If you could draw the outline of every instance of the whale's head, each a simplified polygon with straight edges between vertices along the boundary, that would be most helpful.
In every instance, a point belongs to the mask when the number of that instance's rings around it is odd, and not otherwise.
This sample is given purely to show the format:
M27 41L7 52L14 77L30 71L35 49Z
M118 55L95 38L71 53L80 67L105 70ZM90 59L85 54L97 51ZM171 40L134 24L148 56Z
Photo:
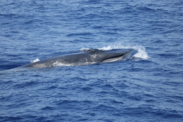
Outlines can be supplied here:
M124 60L131 56L135 51L134 49L122 50L109 50L105 51L107 50L90 49L85 52L89 53L92 57L92 59L96 62L108 62L119 61L124 59Z

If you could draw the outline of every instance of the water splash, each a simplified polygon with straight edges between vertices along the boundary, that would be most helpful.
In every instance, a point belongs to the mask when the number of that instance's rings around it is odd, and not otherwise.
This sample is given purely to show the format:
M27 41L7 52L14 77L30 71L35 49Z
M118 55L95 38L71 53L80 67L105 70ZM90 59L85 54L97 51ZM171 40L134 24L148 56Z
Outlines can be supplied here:
M145 60L150 58L145 50L145 48L144 49L140 49L136 50L139 51L132 57L144 59Z
M81 48L80 51L85 51L91 49L89 48Z
M35 60L29 62L34 63L40 61L37 57Z

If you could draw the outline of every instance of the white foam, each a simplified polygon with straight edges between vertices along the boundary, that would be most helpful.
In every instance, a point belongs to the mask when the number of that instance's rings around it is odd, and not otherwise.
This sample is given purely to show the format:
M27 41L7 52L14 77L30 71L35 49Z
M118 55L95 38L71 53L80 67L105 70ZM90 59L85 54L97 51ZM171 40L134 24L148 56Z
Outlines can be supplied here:
M132 57L144 59L145 60L150 58L145 50L144 48L144 50L140 49L138 49L138 52Z
M91 49L89 48L81 48L80 51L85 51Z
M29 62L34 63L40 61L37 57L35 60Z

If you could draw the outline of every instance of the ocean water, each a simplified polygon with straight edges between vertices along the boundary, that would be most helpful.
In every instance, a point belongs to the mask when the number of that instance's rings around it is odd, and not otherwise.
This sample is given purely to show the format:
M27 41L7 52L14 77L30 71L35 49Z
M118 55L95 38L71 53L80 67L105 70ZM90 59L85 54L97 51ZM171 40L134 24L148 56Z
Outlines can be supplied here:
M183 0L137 0L139 1L131 0L52 0L1 0L0 3L0 97L0 122L98 122L183 122ZM82 66L60 66L52 68L33 69L29 69L22 71L3 73L7 70L47 58L61 55L74 53L91 48L106 50L123 49L135 49L137 52L126 60L122 61Z

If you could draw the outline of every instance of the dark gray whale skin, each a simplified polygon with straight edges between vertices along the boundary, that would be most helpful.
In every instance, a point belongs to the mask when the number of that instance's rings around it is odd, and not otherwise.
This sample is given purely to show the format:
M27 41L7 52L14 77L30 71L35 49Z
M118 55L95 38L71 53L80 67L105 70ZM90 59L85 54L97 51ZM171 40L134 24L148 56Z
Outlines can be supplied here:
M61 56L57 57L50 58L33 63L27 65L21 66L21 68L25 67L26 68L44 68L55 67L57 63L58 64L60 63L62 64L75 66L76 65L86 65L95 63L106 62L108 60L118 58L121 60L126 56L134 51L135 50L131 49L127 51L123 50L113 51L106 51L95 49L90 49L83 52L77 53L66 55Z

